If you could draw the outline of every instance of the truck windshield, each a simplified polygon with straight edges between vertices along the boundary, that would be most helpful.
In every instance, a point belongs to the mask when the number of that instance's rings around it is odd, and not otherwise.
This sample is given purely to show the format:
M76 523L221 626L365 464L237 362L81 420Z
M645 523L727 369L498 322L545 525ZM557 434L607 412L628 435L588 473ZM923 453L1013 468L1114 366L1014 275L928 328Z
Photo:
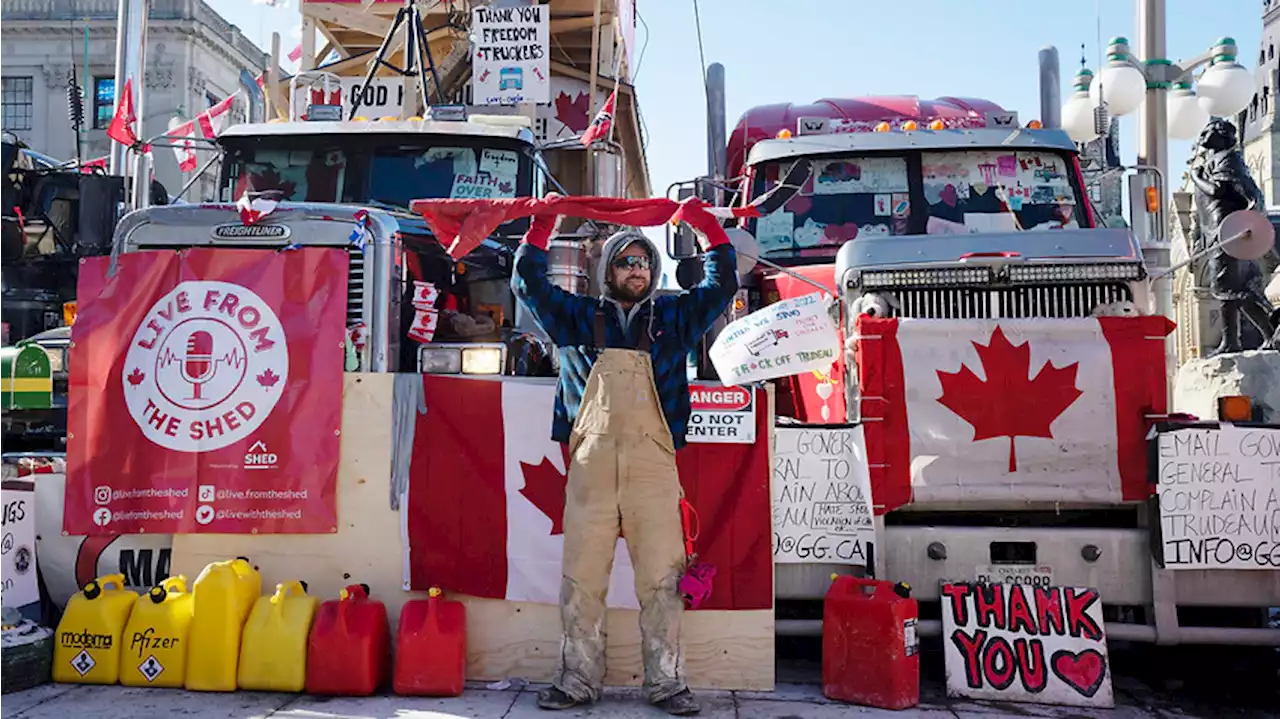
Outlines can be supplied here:
M814 159L812 178L799 193L778 210L755 221L753 231L763 251L774 257L831 256L845 241L922 234L955 234L1049 230L1084 226L1088 220L1070 157L1056 151L991 150L920 152L868 155L852 154ZM789 160L756 165L753 197L770 190L789 164Z
M312 137L257 138L229 146L220 199L232 203L247 191L280 190L286 202L374 202L408 211L411 200L431 198L510 198L532 194L532 163L515 142L509 146L475 143L457 138L415 138L415 142L367 136L341 138L341 144ZM447 140L439 145L430 140Z

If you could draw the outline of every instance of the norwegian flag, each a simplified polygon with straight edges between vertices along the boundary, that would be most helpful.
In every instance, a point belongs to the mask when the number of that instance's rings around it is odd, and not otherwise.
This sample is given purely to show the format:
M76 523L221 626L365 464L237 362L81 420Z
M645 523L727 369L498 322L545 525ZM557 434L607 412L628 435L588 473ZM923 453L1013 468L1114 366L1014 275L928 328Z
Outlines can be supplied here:
M173 141L175 154L181 171L186 172L194 171L198 165L197 157L191 140L195 135L196 130L194 121L177 124L177 119L171 120L171 128L164 136Z
M583 146L589 146L595 141L607 138L611 131L615 110L617 94L617 87L613 91L602 108L597 113L591 124L583 134L580 141Z
M107 137L121 144L131 147L139 142L134 126L137 121L133 95L132 79L127 77L121 91L114 115L106 131Z
M225 127L229 118L229 111L236 96L234 93L197 116L196 120L199 124L204 136L210 139L216 139L218 135Z
M1058 503L1140 501L1149 497L1146 435L1152 421L1165 416L1164 338L1174 329L1171 321L1159 316L1063 319L945 320L860 317L850 344L855 350L860 404L877 515L907 504L927 505L962 501L1007 500L1014 491L1018 499Z

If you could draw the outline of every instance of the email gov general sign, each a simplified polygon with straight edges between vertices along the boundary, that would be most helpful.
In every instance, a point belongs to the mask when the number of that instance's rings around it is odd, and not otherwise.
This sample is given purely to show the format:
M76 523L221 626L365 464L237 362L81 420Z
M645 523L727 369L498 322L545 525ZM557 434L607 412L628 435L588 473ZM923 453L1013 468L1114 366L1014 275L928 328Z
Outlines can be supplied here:
M78 290L79 311L74 329L69 394L67 475L63 529L70 534L194 533L315 533L336 531L336 485L341 419L343 341L348 260L344 250L312 248L287 251L209 249L131 253L120 256L114 273L109 272L109 258L91 258L81 265Z

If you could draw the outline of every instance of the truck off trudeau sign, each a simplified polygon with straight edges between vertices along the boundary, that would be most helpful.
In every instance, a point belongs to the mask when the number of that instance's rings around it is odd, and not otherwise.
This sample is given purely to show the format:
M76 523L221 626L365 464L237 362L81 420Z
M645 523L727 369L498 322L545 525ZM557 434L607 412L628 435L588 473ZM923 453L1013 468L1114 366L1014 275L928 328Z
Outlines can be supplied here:
M687 441L693 443L729 443L748 444L755 443L756 429L753 392L750 388L691 385L690 390L691 407L692 411L686 433Z

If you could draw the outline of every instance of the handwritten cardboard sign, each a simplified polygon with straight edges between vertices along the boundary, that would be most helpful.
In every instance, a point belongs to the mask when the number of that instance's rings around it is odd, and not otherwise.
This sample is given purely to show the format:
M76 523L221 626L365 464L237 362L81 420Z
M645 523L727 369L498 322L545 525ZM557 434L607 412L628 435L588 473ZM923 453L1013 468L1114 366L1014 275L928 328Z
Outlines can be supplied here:
M1163 556L1163 565L1170 569L1243 569L1280 570L1280 429L1271 428L1223 426L1219 428L1184 428L1160 433L1157 438L1157 472L1160 525L1159 546Z
M816 428L777 427L775 431L775 454L772 496L774 562L783 564L814 563L869 566L875 537L868 466L861 427Z
M17 608L38 602L40 597L36 568L36 532L35 487L33 482L15 479L5 479L0 494L3 504L3 541L2 545L3 567L3 588L1 593L3 606Z
M549 8L546 4L507 8L476 7L472 15L472 36L474 40L472 83L474 105L486 105L526 103L546 104L551 101L550 78L550 55Z
M942 588L943 641L948 695L955 697L1065 705L1112 707L1114 702L1100 595L1095 589L1057 586L1033 588L1017 584L943 583Z
M838 357L841 347L835 322L827 311L833 299L824 293L815 293L774 303L729 324L717 337L709 354L724 386L739 385L814 371L827 371Z

